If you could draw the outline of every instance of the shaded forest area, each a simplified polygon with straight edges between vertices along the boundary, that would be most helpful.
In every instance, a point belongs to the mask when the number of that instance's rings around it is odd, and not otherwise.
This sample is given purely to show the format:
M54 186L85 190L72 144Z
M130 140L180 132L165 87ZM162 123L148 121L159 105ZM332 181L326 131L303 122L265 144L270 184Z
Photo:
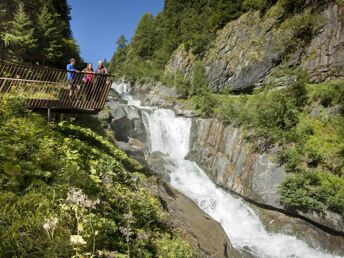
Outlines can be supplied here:
M71 16L70 15L71 8L66 0L2 0L0 4L0 60L3 61L30 64L36 64L59 68L64 68L70 57L75 57L80 65L83 61L80 57L80 50L78 45L73 37L70 25Z

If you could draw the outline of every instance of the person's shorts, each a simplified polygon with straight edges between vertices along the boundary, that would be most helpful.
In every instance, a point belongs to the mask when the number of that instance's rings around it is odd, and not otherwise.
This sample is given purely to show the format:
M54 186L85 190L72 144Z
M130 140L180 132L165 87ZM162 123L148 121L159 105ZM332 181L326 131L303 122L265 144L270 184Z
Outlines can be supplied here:
M76 81L72 79L70 81L69 79L70 89L70 90L74 90L76 87Z

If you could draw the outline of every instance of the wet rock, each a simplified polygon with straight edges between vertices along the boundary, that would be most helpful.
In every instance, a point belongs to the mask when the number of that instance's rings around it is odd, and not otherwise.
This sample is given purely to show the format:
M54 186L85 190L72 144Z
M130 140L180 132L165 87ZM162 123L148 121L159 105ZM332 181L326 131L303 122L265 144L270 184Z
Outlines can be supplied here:
M191 131L191 151L188 155L188 158L196 162L207 172L214 182L238 194L264 204L280 208L279 186L286 176L284 169L280 167L274 162L272 157L264 153L260 154L253 152L252 147L243 139L243 132L241 129L229 126L225 127L219 120L213 119L205 119L197 118L193 120Z
M191 237L190 241L196 249L197 257L226 257L231 258L242 257L233 247L226 234L219 223L215 221L198 207L194 202L181 193L171 187L165 183L159 182L158 185L149 185L149 187L155 191L160 199L161 205L166 213L166 216L163 217L163 221L170 224L175 227L183 228Z
M118 102L125 103L125 102L117 92L118 91L113 90L115 89L110 89L107 99L107 102L113 102L117 101Z
M149 167L153 174L158 176L166 182L170 182L171 178L170 179L170 175L173 171L173 167L174 169L175 165L172 161L167 158L167 155L160 152L155 152L151 154L152 155L146 157L147 162Z
M177 93L176 89L172 87L168 87L163 85L159 82L154 84L152 83L140 84L136 83L129 85L128 89L130 93L135 99L140 100L143 106L155 106L167 108L171 108L175 104L170 100L181 97L181 95Z
M186 110L179 106L180 105L175 105L173 108L174 111L177 116L182 116L187 118L191 118L198 117L199 115L196 111L192 110Z
M137 140L129 140L129 143L118 141L116 141L115 145L120 149L126 153L129 157L135 159L141 163L142 164L147 165L145 157L146 156L148 151L145 145L141 142Z
M119 141L128 142L130 137L140 140L142 142L146 142L146 131L144 125L142 121L141 114L140 110L135 107L129 106L125 104L117 102L107 102L103 111L99 113L98 117L106 121L113 132L115 138Z
M342 232L343 236L344 230L344 220L342 216L338 214L328 211L323 212L317 211L297 211L298 214L315 222L319 224L334 230L338 232Z

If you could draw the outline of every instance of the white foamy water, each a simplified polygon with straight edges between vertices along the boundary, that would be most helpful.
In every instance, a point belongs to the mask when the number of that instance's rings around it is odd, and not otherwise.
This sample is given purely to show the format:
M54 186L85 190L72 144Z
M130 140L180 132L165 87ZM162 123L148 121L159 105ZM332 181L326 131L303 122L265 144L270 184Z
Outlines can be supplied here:
M230 194L217 187L195 163L184 159L189 151L189 140L190 136L191 120L186 118L178 117L170 110L160 109L156 109L148 112L144 116L146 128L149 134L151 144L150 148L151 152L159 151L169 155L170 162L168 166L172 166L171 185L190 198L204 211L221 224L232 243L235 248L249 250L253 256L260 257L295 257L316 258L335 257L320 250L310 248L306 243L293 236L282 234L271 233L267 232L255 212L239 198L235 198Z
M135 106L139 107L141 104L142 103L138 100L134 100L132 96L128 93L127 84L123 82L113 82L111 88L115 90L120 95L123 100L126 100L128 105L131 106Z

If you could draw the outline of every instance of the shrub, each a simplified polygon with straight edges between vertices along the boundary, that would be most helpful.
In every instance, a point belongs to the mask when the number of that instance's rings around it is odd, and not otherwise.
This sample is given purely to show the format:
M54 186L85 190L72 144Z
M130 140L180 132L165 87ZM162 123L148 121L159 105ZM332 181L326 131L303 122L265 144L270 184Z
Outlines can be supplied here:
M6 118L0 121L0 145L0 257L20 257L46 257L95 256L98 249L102 253L120 256L130 255L134 257L149 257L157 255L156 247L163 248L172 255L179 253L192 253L192 249L181 239L173 235L168 246L157 241L173 229L158 220L160 213L157 198L145 188L137 189L129 173L144 171L142 166L129 158L108 141L90 130L65 121L48 127L45 119L22 108L17 100L0 102L1 115Z
M302 209L324 210L328 209L344 216L343 194L344 192L344 178L339 178L330 174L325 174L316 170L307 170L299 174L295 174L290 176L282 183L280 192L281 194L281 202L284 206Z

